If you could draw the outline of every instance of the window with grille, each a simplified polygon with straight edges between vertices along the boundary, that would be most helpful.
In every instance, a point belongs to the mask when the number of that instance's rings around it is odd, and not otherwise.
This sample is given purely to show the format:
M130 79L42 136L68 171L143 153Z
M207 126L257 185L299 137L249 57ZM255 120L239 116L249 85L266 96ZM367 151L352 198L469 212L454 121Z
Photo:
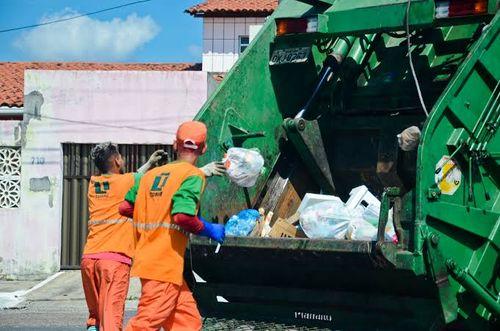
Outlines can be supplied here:
M239 42L240 54L244 52L244 51L249 45L249 36L239 36Z
M18 208L20 204L20 186L21 164L21 150L17 147L0 147L0 208Z

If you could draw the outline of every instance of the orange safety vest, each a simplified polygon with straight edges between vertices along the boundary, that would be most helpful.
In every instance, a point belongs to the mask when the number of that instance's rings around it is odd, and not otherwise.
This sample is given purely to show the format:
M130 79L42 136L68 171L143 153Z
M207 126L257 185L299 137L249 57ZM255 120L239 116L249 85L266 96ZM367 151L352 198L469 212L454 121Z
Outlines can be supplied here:
M133 227L131 219L120 215L118 210L120 203L124 201L124 198L129 189L134 185L134 176L132 172L125 174L117 174L97 176L91 176L88 192L89 211L88 232L87 240L83 254L89 254L105 252L115 252L124 254L133 258L134 246Z
M146 279L154 280L182 285L183 281L184 256L188 240L188 234L174 222L171 214L172 208L172 198L186 178L193 176L200 176L203 180L203 190L205 182L204 174L196 167L186 162L174 162L163 166L155 168L144 175L141 180L134 209L134 227L137 243L131 275Z

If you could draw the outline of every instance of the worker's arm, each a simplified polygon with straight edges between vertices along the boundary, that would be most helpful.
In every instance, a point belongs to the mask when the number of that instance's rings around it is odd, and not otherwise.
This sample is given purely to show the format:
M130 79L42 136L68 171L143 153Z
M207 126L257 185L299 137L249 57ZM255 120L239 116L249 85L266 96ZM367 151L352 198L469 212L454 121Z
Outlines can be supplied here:
M173 215L173 221L187 232L195 234L199 234L204 228L204 226L201 220L196 216L180 213Z
M166 154L166 152L162 150L158 150L154 152L153 152L148 161L137 170L138 173L142 173L142 174L146 173L149 169L154 168L158 163Z
M219 161L214 161L212 162L207 164L199 169L205 174L205 177L216 176L222 176L226 174L226 168L223 162Z
M203 186L203 179L199 176L189 176L182 184L172 198L172 212L174 222L188 232L202 236L208 237L219 242L223 242L225 235L224 226L219 224L214 224L206 221L197 215L198 207L202 192Z
M142 178L143 174L139 172L135 173L134 174L134 184L131 189L130 188L126 195L125 199L119 206L119 211L120 215L131 218L133 217L134 207L141 178Z

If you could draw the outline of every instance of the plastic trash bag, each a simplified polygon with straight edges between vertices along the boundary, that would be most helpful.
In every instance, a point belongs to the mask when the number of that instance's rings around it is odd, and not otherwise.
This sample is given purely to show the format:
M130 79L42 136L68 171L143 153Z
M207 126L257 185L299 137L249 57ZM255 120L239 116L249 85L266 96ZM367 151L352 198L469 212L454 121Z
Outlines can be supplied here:
M380 201L370 192L366 186L362 185L354 188L350 191L350 199L346 202L346 206L349 210L354 218L362 219L374 227L378 229L379 216L381 205ZM397 243L397 237L394 228L392 218L393 210L390 208L388 220L385 230L385 240Z
M389 211L389 215L387 223L385 230L385 239L386 241L390 241L397 244L399 240L395 231L393 223L393 210L392 207Z
M327 201L321 202L311 205L304 209L300 216L300 225L305 234L310 238L323 238L344 239L351 217L350 213L345 207L343 202L339 199L337 200Z
M319 202L330 201L334 200L341 201L339 197L331 195L318 194L310 193L306 193L300 204L298 210L297 208L297 212L300 214L303 210L311 205L319 203Z
M232 216L227 222L225 226L226 236L248 236L255 226L258 220L261 216L257 210L251 209L241 210L238 214Z
M263 168L264 163L264 159L257 150L240 148L230 148L223 160L227 169L227 174L231 181L242 187L250 187L254 186Z
M379 219L380 205L373 205L373 204L364 208L364 211L362 217L366 222L370 224L376 228L378 228ZM385 230L385 234L384 236L386 241L390 241L395 243L399 242L396 234L393 223L393 211L392 207L389 211L389 214Z
M421 132L419 128L415 126L411 126L402 131L401 133L397 135L398 141L398 143L400 147L403 151L410 151L414 150L418 147L419 141L420 143Z
M346 233L346 239L352 240L375 241L377 237L377 233L378 229L374 226L366 221L362 219L353 219L349 224Z
M378 227L379 217L380 208L380 204L371 204L366 207L363 208L362 217L365 221L376 227Z

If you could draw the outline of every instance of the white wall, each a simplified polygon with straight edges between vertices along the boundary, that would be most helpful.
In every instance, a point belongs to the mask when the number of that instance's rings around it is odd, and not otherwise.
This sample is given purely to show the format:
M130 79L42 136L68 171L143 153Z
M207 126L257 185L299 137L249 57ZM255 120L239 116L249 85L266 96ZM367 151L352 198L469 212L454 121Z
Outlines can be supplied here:
M203 71L212 72L225 72L229 70L239 57L239 36L250 36L250 26L256 25L261 27L265 20L265 17L222 17L218 18L208 17L203 19L203 52L202 65Z
M26 130L23 136L21 182L21 204L19 209L0 209L0 277L17 278L41 278L60 269L63 170L62 143L96 143L106 141L121 143L156 144L172 143L178 123L192 118L207 98L207 73L197 71L176 72L90 71L36 71L30 70L25 72L25 95L37 90L44 99L39 107L41 119L32 118L28 123L25 116ZM5 144L15 144L14 129L20 122L0 122L0 143ZM50 178L50 191L31 191L29 179L46 177ZM33 102L28 102L25 97L25 112L32 112ZM117 126L122 128L103 127L79 122L87 122ZM53 118L69 120L73 122L57 120ZM33 162L33 158L44 163ZM143 130L122 127L129 126Z
M13 251L16 249L14 240L11 240L11 236L16 234L14 228L17 228L15 224L23 217L20 209L16 208L17 209L0 209L0 276L5 273L5 271L11 269L12 260L4 257L5 256L1 252ZM17 138L15 133L16 129L19 125L20 121L0 120L0 146L11 147L20 147L20 142ZM9 223L12 227L10 230L6 227ZM21 236L16 240L24 240Z
M0 120L0 146L19 146L20 142L18 140L15 135L16 128L17 128L20 122L21 121L7 120Z

